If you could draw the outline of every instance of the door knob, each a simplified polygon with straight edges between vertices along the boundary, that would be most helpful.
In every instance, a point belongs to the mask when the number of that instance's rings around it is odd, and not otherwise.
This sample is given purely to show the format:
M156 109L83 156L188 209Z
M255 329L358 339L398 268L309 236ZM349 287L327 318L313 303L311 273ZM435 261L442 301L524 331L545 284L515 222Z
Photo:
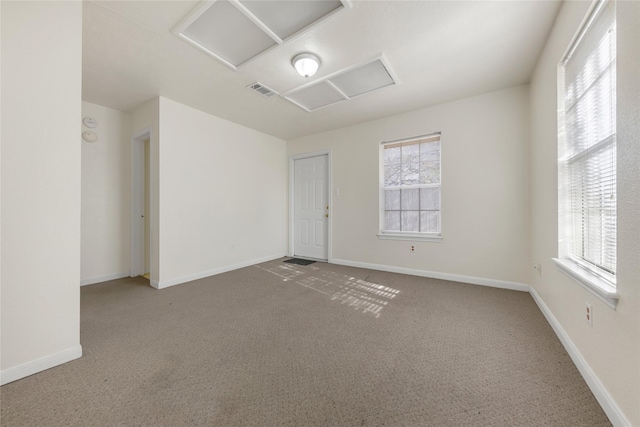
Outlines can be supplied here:
M330 217L329 216L328 212L326 215L325 213L326 218Z

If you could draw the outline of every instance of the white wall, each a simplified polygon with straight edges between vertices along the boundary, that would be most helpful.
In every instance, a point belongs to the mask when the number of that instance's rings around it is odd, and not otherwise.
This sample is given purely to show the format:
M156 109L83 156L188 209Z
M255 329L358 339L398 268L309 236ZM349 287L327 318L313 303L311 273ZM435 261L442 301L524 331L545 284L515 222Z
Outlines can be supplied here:
M286 249L286 143L282 140L227 121L161 97L159 101L160 109L159 172L160 288L285 255Z
M2 166L2 217L1 353L2 384L82 356L79 340L80 224L81 52L82 2L2 2L1 24L2 90Z
M332 149L333 168L332 211L332 257L335 262L365 263L509 282L517 284L528 283L529 227L528 108L528 85L512 88L366 123L291 140L287 145L287 155ZM442 131L442 242L418 242L379 240L376 234L379 230L379 148L381 142L436 132ZM410 253L410 245L416 245L416 253ZM341 195L334 195L337 188Z
M81 284L89 284L129 276L131 255L131 114L86 102L82 102L82 117L90 116L97 120L98 126L92 130L99 136L96 143L81 142L82 159L82 196L81 200L82 212L81 237Z
M640 145L637 138L640 133L640 48L640 2L618 1L617 5L618 45L617 86L618 96L618 230L617 287L621 297L617 309L612 310L555 268L550 258L558 255L557 211L557 65L588 10L591 2L565 2L560 12L531 82L532 113L531 118L532 135L531 154L532 186L532 261L542 263L542 277L532 276L532 286L573 345L588 368L596 376L595 383L600 383L605 392L596 394L614 423L624 423L625 416L629 425L640 425L640 189L639 185ZM585 301L593 305L593 327L589 327L584 320Z

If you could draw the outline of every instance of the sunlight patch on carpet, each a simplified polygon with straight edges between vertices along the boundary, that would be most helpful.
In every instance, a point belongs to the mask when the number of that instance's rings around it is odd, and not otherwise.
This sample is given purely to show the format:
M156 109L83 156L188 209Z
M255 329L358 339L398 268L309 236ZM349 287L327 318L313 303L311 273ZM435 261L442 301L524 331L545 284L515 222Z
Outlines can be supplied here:
M388 305L390 301L398 295L400 291L396 289L364 280L333 272L322 271L317 267L310 266L304 270L290 264L285 264L266 268L258 265L256 267L282 278L284 282L292 282L328 296L331 301L340 301L342 305L349 307L366 314L379 318L384 307Z

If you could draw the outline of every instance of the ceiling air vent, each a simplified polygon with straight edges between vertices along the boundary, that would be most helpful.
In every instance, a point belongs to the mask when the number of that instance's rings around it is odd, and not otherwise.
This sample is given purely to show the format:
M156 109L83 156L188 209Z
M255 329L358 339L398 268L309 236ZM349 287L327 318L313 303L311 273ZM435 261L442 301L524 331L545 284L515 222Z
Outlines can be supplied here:
M262 84L258 82L257 82L247 86L247 87L265 97L270 97L277 94L276 92L270 89Z

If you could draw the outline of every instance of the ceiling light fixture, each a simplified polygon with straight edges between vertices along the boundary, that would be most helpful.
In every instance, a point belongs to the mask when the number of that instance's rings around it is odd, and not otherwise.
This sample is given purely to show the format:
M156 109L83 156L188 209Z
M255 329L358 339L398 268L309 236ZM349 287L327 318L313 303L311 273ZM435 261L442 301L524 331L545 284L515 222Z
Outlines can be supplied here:
M320 60L317 56L310 53L302 53L297 55L293 58L292 63L294 67L300 75L306 78L312 76L316 73L318 69L320 64Z

